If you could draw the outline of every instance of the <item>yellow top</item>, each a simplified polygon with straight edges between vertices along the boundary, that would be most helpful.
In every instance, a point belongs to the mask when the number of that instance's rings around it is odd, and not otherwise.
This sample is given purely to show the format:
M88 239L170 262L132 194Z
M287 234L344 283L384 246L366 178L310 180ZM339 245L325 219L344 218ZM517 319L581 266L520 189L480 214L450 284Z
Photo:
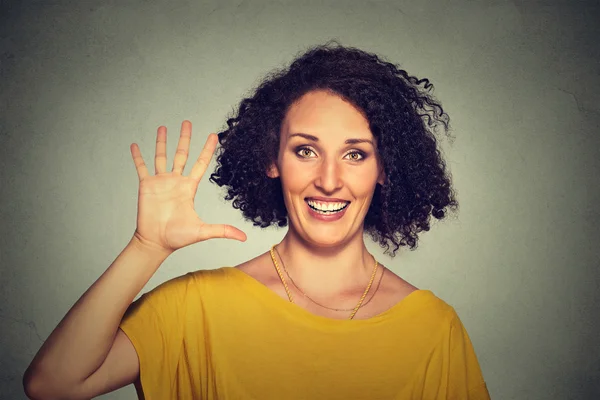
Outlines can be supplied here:
M340 320L317 316L282 298L244 272L230 266L217 269L195 271L165 282L142 296L129 307L120 325L135 347L140 361L140 380L135 384L139 397L148 400L189 399L279 399L283 400L306 399L419 399L488 400L489 396L470 340L454 309L426 289L415 291L387 311L368 319Z

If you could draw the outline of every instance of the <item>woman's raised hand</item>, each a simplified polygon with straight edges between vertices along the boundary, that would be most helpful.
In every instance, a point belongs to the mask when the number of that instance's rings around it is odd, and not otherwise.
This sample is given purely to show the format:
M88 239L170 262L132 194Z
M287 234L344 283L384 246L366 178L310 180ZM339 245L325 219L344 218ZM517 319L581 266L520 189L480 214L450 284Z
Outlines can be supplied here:
M164 126L159 127L157 133L155 160L155 175L150 175L137 144L132 144L130 148L139 178L139 193L136 231L134 236L143 244L171 252L188 245L212 238L226 238L246 241L246 234L233 226L221 224L208 224L201 220L194 209L194 199L199 183L207 168L218 143L218 137L215 133L209 135L204 147L195 163L189 176L183 176L183 171L187 160L191 138L191 122L183 121L179 140L171 172L166 172L166 146L167 132Z

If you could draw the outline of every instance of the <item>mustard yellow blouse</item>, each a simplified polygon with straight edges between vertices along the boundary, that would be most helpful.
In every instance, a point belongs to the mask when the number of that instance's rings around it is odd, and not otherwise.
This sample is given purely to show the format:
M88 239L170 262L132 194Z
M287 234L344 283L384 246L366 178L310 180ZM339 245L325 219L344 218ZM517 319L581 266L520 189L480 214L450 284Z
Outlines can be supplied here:
M146 400L189 399L279 399L283 400L308 399L423 399L482 400L490 398L469 337L454 309L427 290L417 290L388 310L370 319L340 320L317 316L283 299L247 274L231 267L195 271L165 282L142 296L129 307L120 325L135 347L140 361L140 380L136 386L139 399L144 395Z

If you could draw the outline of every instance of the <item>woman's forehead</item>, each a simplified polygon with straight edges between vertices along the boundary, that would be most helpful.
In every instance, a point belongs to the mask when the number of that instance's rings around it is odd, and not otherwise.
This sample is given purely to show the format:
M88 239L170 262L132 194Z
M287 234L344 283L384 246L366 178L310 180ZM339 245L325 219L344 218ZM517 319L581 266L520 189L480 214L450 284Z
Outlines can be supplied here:
M282 125L282 133L291 134L299 132L316 135L320 133L340 133L345 132L350 135L367 138L372 137L368 121L360 110L350 103L346 101L339 96L325 91L314 91L306 94L293 104L287 112Z

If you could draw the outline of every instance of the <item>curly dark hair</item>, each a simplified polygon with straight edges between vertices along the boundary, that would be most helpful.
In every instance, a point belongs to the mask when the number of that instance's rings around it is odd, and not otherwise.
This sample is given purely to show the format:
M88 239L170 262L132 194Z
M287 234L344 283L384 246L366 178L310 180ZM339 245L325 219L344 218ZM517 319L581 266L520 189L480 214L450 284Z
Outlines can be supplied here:
M227 128L218 133L220 145L217 155L217 166L209 180L228 190L224 200L232 201L233 207L241 210L246 219L263 228L273 225L286 226L288 221L280 179L267 177L267 170L278 157L280 127L287 111L292 104L309 91L326 90L349 102L362 111L377 142L378 156L382 162L386 177L384 185L377 184L364 224L364 229L392 258L401 246L408 246L413 251L417 246L419 232L430 230L430 215L439 220L446 216L447 208L457 211L458 204L444 160L437 146L436 134L440 127L447 135L449 131L449 118L432 94L433 86L428 79L418 79L397 66L374 54L351 47L345 47L334 41L311 48L294 60L288 68L276 70L267 75L249 97L243 99L232 117L227 120Z

